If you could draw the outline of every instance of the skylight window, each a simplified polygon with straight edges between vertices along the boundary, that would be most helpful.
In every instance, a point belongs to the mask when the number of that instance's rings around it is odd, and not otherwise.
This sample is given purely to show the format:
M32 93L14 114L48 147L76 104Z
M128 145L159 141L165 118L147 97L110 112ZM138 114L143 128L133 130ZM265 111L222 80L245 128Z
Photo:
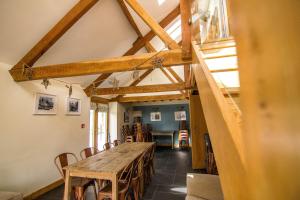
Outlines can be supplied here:
M159 6L160 6L164 3L165 3L166 0L157 0Z

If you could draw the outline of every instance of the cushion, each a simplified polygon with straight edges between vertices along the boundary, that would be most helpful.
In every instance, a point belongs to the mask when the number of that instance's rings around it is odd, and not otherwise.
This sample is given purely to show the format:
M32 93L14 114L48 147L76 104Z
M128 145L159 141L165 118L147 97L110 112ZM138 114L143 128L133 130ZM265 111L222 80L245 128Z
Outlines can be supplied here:
M196 197L201 199L201 198L209 200L223 200L223 194L221 188L219 177L220 176L205 174L198 174L191 173L187 174L187 192L188 196L191 196Z
M23 200L22 194L20 193L14 192L10 192L0 191L0 199L3 200Z

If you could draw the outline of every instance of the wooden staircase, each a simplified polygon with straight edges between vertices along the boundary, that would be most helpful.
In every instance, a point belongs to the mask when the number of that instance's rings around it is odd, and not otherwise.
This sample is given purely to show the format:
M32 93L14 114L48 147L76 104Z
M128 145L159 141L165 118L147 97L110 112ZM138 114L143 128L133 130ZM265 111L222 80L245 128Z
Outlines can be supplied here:
M203 53L201 49L219 49L223 47L227 47L233 44L229 44L228 41L218 41L217 43L213 43L205 46L200 47L196 42L193 42L193 65L192 67L199 92L202 106L213 147L218 168L222 187L225 199L245 199L243 196L243 190L245 187L245 172L246 165L245 161L243 140L241 128L242 118L242 114L239 108L231 98L226 98L220 88L216 81L213 77L205 61Z

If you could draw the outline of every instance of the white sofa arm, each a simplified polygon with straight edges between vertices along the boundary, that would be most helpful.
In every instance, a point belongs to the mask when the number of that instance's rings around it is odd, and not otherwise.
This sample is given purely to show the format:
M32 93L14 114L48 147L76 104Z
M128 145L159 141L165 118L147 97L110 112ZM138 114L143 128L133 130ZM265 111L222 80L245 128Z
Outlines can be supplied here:
M191 173L187 174L187 195L191 197L196 197L200 199L215 200L223 200L223 194L221 188L219 177L220 176L205 174L198 174Z
M0 191L0 200L23 200L22 194L21 193L13 192Z

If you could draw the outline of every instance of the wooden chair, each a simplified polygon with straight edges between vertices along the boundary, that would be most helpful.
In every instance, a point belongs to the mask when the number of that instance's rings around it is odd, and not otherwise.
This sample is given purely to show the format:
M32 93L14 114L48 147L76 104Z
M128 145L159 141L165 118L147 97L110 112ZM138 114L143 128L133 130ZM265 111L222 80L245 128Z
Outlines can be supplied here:
M83 159L90 157L94 155L95 155L100 152L97 148L93 147L89 147L84 149L80 152L80 157Z
M105 150L109 150L111 148L111 144L109 143L105 143L103 146L104 151Z
M134 136L126 136L126 141L124 142L129 143L130 143L134 142Z
M119 140L114 140L113 143L114 146L117 146L121 144L121 141Z
M187 130L179 130L179 138L178 136L179 146L180 148L184 147L188 148L189 146L189 135ZM184 141L184 145L183 143Z
M132 180L130 186L132 188L134 195L134 199L137 200L140 198L138 197L142 197L143 190L142 192L141 188L143 187L143 177L144 159L144 154L142 154L138 159L134 166L133 171L133 175Z
M118 184L118 188L119 194L118 192L119 198L117 199L121 200L130 199L130 197L128 193L128 191L131 181L133 169L133 163L130 163L123 171L119 177ZM98 194L98 200L101 200L109 198L110 200L112 197L112 187L111 183L110 183L100 190Z
M151 177L152 177L154 173L155 175L154 164L154 158L155 146L151 147L145 154L144 159L144 171L145 183L148 184L151 182Z
M84 195L86 190L88 186L93 185L96 198L97 198L96 186L94 181L89 179L81 178L72 178L72 180L71 184L73 193L76 200L83 200L85 199ZM73 160L73 162L78 162L78 160L75 154L71 153L63 153L55 157L54 162L59 172L64 180L65 180L65 171L63 168L69 165L70 163L71 165L70 160Z

